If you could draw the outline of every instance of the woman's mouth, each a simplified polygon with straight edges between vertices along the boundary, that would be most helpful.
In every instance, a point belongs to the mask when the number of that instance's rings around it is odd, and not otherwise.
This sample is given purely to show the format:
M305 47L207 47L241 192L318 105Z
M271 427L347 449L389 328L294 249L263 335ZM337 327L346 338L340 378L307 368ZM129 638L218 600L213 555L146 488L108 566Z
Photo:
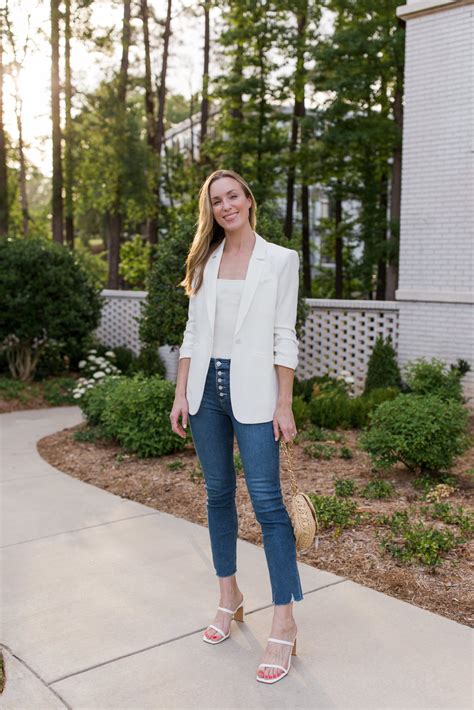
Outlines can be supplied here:
M227 221L232 221L233 219L239 213L233 213L233 214L225 216L224 215L224 220Z

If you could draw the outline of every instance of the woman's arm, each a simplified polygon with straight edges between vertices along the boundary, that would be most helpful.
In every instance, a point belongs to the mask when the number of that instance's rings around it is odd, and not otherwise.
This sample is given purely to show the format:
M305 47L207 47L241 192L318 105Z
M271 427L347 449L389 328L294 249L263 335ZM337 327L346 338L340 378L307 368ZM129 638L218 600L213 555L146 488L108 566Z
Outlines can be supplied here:
M299 283L299 253L292 249L279 277L274 330L274 365L277 371L279 392L277 403L273 418L275 440L279 439L281 430L284 442L292 441L296 428L292 407L294 374L298 363L298 344L295 327L296 323Z

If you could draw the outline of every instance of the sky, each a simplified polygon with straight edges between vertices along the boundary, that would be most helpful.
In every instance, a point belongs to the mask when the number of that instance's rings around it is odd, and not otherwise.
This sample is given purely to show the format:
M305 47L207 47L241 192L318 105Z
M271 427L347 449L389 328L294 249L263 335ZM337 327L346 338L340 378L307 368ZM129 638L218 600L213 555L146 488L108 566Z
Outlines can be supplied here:
M25 149L28 159L33 163L47 176L51 176L50 63L50 0L0 0L0 6L7 5L17 47L17 56L24 60L20 80L20 91L23 103L23 126ZM194 92L200 91L202 82L203 18L201 14L196 16L188 10L196 5L195 0L174 0L172 25L173 33L171 40L167 82L168 90L188 97ZM110 56L94 49L91 42L73 41L71 45L73 76L73 85L81 92L92 91L99 82L120 64L120 43L116 42L115 53ZM117 0L93 0L91 11L91 26L98 32L105 31L112 26L120 33L122 17L122 4ZM17 138L14 97L14 85L12 75L6 75L4 87L4 119L6 128L16 144ZM161 49L156 24L150 21L150 30L155 30L152 39L156 46L152 58L155 72L159 70L161 59ZM164 19L166 12L166 0L149 0L149 5L160 19ZM216 9L211 16L211 43L219 29L219 14ZM12 58L11 48L4 42L4 63ZM24 57L23 48L28 36L28 51ZM211 72L216 69L211 57ZM132 49L130 58L132 63L135 55ZM141 46L142 42L141 35L136 39ZM141 32L140 22L135 24Z

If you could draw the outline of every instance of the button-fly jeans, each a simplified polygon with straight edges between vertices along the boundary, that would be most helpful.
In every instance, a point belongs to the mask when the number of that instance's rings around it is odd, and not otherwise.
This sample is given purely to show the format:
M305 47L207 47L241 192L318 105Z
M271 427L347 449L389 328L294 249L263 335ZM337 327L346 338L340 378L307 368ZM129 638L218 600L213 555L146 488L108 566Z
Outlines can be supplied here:
M201 404L196 414L188 416L195 449L203 471L207 497L208 523L214 568L218 577L227 577L235 574L237 570L236 560L238 521L235 499L236 485L236 474L234 464L234 433L237 440L248 490L256 517L261 527L264 547L272 590L272 603L278 605L303 600L303 595L297 566L295 539L290 518L282 497L280 482L280 441L275 441L272 421L260 423L242 423L236 420L233 414L230 395L230 374L231 360L211 358Z

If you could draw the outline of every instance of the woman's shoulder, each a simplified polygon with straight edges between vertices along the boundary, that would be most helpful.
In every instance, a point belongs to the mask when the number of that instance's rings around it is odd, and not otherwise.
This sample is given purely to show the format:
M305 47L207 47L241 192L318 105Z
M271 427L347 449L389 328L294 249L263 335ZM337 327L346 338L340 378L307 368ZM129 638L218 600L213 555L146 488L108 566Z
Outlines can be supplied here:
M277 264L282 265L289 262L296 261L299 263L299 253L294 249L289 248L279 244L265 240L267 247L267 252L272 260Z

